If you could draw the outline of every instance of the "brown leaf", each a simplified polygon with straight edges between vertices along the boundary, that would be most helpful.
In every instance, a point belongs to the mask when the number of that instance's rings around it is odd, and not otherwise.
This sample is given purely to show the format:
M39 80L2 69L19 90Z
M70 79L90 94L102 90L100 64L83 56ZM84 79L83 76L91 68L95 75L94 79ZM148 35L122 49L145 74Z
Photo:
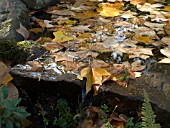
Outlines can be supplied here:
M33 60L34 61L29 61L26 63L32 67L30 70L26 70L29 71L31 71L36 72L34 71L39 72L43 70L43 66L37 61Z
M2 62L0 60L0 84L8 85L6 84L9 82L13 79L11 75L9 74L9 70L7 66Z
M17 32L23 36L25 40L28 38L30 33L29 32L20 22L20 28L15 30L17 31Z
M63 65L65 70L68 71L76 71L77 72L79 68L83 67L84 65L85 67L85 64L81 62L77 62L67 61L63 61L59 63L62 65Z
M19 97L19 93L17 88L16 88L12 82L10 82L7 84L8 94L9 94L7 99L10 100L15 99L13 98L18 98Z

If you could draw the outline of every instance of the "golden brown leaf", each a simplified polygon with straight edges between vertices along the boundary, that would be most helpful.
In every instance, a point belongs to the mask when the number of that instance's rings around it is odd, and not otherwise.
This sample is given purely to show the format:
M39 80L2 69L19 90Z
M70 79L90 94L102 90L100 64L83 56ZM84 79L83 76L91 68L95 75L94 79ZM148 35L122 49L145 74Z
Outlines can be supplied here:
M74 39L72 38L74 37L70 37L63 34L63 32L59 31L55 32L53 32L53 33L55 37L52 41L54 42L61 43L66 42Z
M83 68L81 71L79 76L77 76L77 78L82 79L84 78L82 77L86 77L87 81L86 82L86 95L91 89L93 84L102 85L103 76L108 76L111 74L105 70L101 68L97 68L85 67L87 68Z
M150 36L145 36L139 35L135 35L135 37L134 35L132 39L142 43L153 43L155 41L151 39L150 40Z
M0 84L8 85L6 84L9 82L13 79L11 75L9 74L9 70L7 66L2 62L0 60Z
M100 12L100 15L103 16L108 17L112 17L120 15L121 10L117 9L121 7L121 5L122 4L117 4L120 5L120 7L117 8L114 4L108 3L104 3L100 5L101 7L96 11Z

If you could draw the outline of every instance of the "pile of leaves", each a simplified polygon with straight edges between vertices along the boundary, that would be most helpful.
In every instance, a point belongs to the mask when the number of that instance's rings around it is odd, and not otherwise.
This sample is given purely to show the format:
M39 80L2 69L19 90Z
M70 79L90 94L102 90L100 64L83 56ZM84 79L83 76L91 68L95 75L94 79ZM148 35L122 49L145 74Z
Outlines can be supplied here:
M87 78L86 87L86 94L90 91L93 84L96 91L97 91L99 86L105 81L110 80L117 82L119 85L126 86L129 79L134 79L141 76L142 71L147 70L148 65L145 60L155 60L155 62L164 63L170 63L170 50L169 46L170 38L170 5L163 0L109 0L105 2L94 1L77 1L73 3L62 2L57 5L41 11L31 11L30 15L32 22L32 28L29 29L30 37L34 35L40 35L39 39L34 39L44 47L48 52L47 54L33 61L29 62L24 66L19 64L17 68L23 71L29 72L30 77L35 77L40 79L44 78L55 79L55 76L67 73L76 74L79 79ZM19 30L24 30L23 32L18 32L21 34L27 39L28 32L21 25ZM49 18L39 16L39 14L43 14Z

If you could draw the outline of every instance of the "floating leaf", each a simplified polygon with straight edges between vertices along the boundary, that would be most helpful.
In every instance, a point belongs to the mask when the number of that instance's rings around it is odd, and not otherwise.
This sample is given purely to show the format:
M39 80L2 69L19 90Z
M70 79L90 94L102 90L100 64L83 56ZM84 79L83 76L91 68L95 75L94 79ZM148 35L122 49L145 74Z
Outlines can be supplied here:
M117 9L123 7L122 3L118 4L120 5L120 7L116 7L116 5L114 4L108 3L104 3L100 5L101 7L96 11L100 12L101 17L102 16L109 17L114 17L120 15L121 10Z
M170 63L170 58L164 58L157 63Z
M151 38L150 40L150 36L145 36L139 35L135 35L135 37L134 35L132 39L138 41L138 42L147 43L153 43L154 42Z
M170 58L170 48L169 47L165 47L167 48L161 49L160 50L161 53L169 58Z
M74 16L75 14L75 13L71 11L66 9L67 10L57 10L49 11L48 13L57 15L70 16Z
M59 31L55 32L53 32L53 33L55 37L52 41L54 42L61 43L66 42L72 40L73 40L73 38L68 36L64 35L63 32Z

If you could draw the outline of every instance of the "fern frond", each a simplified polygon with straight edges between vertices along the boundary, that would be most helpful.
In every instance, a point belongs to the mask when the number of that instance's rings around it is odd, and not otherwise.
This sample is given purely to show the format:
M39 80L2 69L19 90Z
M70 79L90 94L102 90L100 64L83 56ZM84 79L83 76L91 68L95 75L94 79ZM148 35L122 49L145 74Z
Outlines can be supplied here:
M142 115L142 128L161 128L160 124L156 123L155 119L156 117L156 115L155 115L151 105L150 102L148 94L147 95L146 91L144 91L144 103L142 105L142 113L141 111Z

